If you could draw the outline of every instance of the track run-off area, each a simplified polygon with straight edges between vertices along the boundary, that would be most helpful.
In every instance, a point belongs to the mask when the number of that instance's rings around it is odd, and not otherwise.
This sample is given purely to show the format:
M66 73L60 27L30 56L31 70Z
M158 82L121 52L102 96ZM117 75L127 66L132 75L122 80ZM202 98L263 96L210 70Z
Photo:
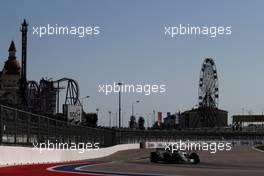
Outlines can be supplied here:
M109 156L91 160L75 162L40 164L28 165L2 166L0 169L0 176L61 176L65 175L74 176L82 175L95 176L101 175L102 176L108 175L131 176L164 176L168 175L175 176L190 176L199 175L204 176L209 175L220 176L237 175L241 176L245 175L260 176L264 176L264 153L247 146L236 146L230 151L220 151L214 154L204 151L199 151L198 154L200 155L201 163L195 165L193 164L174 164L150 163L149 158L149 153L153 150L149 149L136 149L117 152Z

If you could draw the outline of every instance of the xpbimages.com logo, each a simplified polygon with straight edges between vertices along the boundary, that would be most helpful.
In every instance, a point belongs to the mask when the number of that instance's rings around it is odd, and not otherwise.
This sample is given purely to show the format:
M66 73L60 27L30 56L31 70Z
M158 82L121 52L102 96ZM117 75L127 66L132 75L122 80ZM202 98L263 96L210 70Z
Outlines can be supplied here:
M232 148L232 143L228 142L209 142L201 141L197 142L191 141L183 141L181 140L177 142L167 143L162 144L162 148L164 148L164 149L172 152L173 153L179 151L207 151L211 153L212 154L214 154L219 151L230 151Z
M56 142L58 141L52 142L48 140L49 141L41 143L35 142L33 144L33 150L36 150L40 152L41 153L44 151L62 150L67 150L76 151L79 153L84 153L85 151L94 150L99 150L100 148L100 143L73 143L75 142L70 143Z
M120 92L125 93L143 93L144 95L148 95L160 93L165 93L166 91L166 85L162 84L134 84L118 83L114 82L113 84L104 84L98 85L98 92L103 94L108 95L112 93L116 93Z
M232 26L199 26L187 24L188 25L179 24L177 25L173 25L165 26L164 29L164 34L172 38L180 36L192 35L195 36L208 36L212 38L214 38L222 36L230 36L232 33Z
M88 36L99 35L100 33L100 27L98 26L60 26L56 24L54 25L46 24L48 25L42 26L34 26L32 27L33 31L32 34L40 37L56 35L61 35L76 36L80 38L82 38Z

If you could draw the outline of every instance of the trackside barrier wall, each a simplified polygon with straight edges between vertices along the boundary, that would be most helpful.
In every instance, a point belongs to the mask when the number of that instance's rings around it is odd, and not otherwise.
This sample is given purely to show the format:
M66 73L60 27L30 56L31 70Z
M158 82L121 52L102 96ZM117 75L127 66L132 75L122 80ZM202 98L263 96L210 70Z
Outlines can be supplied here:
M39 150L34 149L31 147L6 146L0 146L0 165L4 165L9 164L7 165L20 164L30 164L54 162L76 161L79 160L92 159L107 156L119 151L131 149L139 149L139 144L123 144L105 148L101 148L98 150L87 150L83 152L85 153L81 153L77 150L46 150L41 152L41 154Z

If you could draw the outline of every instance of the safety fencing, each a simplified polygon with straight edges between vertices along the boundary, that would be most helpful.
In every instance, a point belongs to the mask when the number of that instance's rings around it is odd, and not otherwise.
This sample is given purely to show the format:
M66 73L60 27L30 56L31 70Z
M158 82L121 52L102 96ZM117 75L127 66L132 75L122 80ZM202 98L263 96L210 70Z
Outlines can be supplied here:
M33 145L33 143L45 143L43 142L60 143L98 143L104 147L108 146L112 146L114 142L113 139L113 132L105 129L93 128L77 125L70 123L58 120L53 119L48 117L34 114L20 110L0 105L0 144L27 146Z
M20 110L1 105L0 106L0 145L7 145L30 146L34 143L76 143L99 143L101 147L105 147L120 144L126 144L156 141L163 141L167 142L181 140L241 140L264 140L264 131L231 131L228 129L223 128L215 129L185 129L163 130L139 130L123 128L120 129L116 128L95 128L78 125L67 122L54 119L44 116L34 114Z

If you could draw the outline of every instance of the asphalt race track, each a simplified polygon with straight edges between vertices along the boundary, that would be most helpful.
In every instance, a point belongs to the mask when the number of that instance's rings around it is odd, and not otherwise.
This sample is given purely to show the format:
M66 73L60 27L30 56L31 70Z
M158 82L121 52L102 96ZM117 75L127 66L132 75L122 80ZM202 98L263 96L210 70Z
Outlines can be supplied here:
M14 166L4 167L0 168L0 176L58 176L67 175L72 176L87 175L91 176L96 175L108 175L131 176L149 176L158 175L191 176L198 175L205 176L209 175L220 176L237 175L241 176L245 175L256 176L264 176L264 152L261 152L254 150L250 147L234 147L230 152L218 152L215 154L211 154L207 152L199 152L201 163L196 165L190 164L177 164L149 163L149 152L152 151L148 149L121 151L107 157L88 161L69 163L42 164L36 165Z

